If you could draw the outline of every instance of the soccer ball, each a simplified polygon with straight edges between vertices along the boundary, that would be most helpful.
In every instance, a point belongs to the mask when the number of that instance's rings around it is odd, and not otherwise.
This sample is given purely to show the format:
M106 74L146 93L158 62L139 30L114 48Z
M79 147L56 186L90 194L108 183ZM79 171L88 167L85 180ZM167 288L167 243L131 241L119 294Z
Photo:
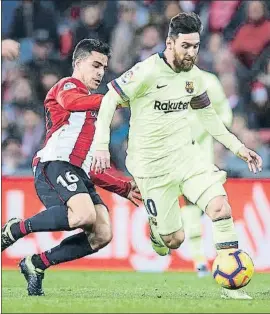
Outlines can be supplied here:
M238 289L243 287L247 285L250 281L253 275L254 271L254 265L252 260L248 254L242 250L238 249L232 249L220 252L214 261L212 268L212 273L215 280L218 284L225 288L230 289Z

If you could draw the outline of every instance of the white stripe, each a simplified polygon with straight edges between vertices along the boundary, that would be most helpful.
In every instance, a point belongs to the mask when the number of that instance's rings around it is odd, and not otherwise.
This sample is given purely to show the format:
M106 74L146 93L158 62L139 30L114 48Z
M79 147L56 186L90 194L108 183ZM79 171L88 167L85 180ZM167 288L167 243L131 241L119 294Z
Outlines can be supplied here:
M86 117L86 112L72 112L68 120L69 124L62 127L54 133L48 141L46 145L42 150L38 152L37 156L40 157L42 162L55 160L59 160L70 161L69 157L78 139L80 133L84 124Z

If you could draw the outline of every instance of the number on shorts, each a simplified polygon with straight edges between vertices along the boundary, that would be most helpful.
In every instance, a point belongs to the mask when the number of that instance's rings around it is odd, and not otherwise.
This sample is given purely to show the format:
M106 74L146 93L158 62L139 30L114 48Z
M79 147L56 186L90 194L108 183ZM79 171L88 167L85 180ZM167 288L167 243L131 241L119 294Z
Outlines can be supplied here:
M144 201L146 209L148 214L156 217L157 216L157 212L155 202L151 199L147 199L146 202Z
M57 178L57 184L59 184L59 183L64 187L68 188L69 187L71 183L75 183L79 181L79 178L74 174L73 174L69 171L67 172L66 172L65 176L66 180L61 176L63 175L59 175Z

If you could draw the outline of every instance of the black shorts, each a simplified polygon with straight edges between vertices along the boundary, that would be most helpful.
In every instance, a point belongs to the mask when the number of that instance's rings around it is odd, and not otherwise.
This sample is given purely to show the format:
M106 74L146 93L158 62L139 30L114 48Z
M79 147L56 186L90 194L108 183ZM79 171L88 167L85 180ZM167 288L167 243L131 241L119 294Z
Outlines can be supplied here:
M35 187L39 198L46 208L48 208L65 203L73 196L80 193L86 193L90 195L94 205L101 204L106 206L96 191L94 185L90 179L82 169L64 161L51 161L43 163L39 162L35 170Z

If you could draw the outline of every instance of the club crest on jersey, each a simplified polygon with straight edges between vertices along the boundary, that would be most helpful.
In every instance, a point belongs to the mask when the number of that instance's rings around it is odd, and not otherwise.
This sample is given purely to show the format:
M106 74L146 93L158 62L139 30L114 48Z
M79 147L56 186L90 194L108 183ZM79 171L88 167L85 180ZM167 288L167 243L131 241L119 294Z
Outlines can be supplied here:
M67 82L64 86L63 88L64 90L68 90L76 88L76 85L75 84L71 82Z
M128 71L122 75L121 80L123 84L127 84L131 79L133 75L133 71L131 70Z
M192 93L194 92L194 87L193 82L189 81L186 81L186 85L185 88L187 92L191 94Z

